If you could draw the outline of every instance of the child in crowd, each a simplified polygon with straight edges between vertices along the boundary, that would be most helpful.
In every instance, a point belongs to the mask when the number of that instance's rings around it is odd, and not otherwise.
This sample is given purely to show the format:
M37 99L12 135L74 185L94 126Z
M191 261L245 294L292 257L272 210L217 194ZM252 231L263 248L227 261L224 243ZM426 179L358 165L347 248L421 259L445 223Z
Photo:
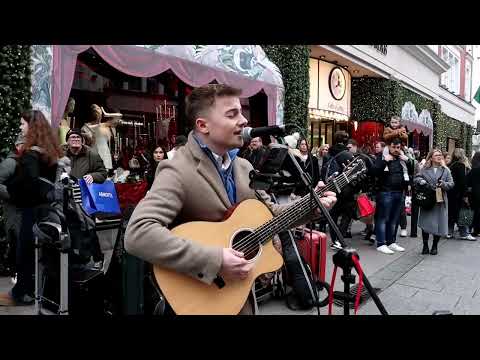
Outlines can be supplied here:
M404 147L408 140L408 135L405 127L401 126L401 118L398 116L392 116L390 122L390 126L385 127L383 137L386 145L383 151L383 158L389 154L389 147L394 138L400 138ZM405 181L409 182L408 170L405 161L401 160L404 176ZM400 155L405 155L403 150ZM388 171L388 167L386 167L385 171Z

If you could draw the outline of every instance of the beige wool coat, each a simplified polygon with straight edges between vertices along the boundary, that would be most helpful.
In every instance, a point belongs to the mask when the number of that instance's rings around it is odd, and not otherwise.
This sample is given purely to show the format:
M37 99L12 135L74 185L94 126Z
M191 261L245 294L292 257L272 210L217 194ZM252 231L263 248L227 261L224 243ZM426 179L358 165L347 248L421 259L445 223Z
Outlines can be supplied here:
M172 234L169 229L180 224L193 221L222 221L227 211L232 205L215 166L190 133L187 144L178 150L174 159L161 161L158 166L153 186L144 199L136 206L128 225L125 237L125 247L127 252L153 264L157 264L181 272L208 284L212 283L220 269L222 261L222 248L204 246ZM249 173L254 167L246 160L237 156L233 162L233 174L236 186L237 203L247 199L256 198L255 193L249 186ZM278 205L273 203L266 192L259 192L274 214L278 214L291 204ZM298 223L306 223L308 218Z

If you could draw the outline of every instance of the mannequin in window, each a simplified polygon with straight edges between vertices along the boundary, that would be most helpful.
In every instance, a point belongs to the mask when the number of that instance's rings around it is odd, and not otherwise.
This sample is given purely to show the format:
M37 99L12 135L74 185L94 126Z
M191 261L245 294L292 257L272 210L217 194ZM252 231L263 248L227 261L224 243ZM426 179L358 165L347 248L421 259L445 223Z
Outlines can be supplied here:
M75 99L71 97L68 100L64 114L59 127L59 139L60 145L65 145L66 143L65 139L67 134L70 129L71 125L71 118L69 115L73 113L75 108Z
M115 130L112 130L118 123L123 114L119 113L106 113L104 109L96 104L91 104L91 121L85 124L81 129L85 139L86 144L95 149L102 159L107 170L113 169L111 150L109 145L114 139L116 134ZM104 117L109 120L102 123L102 118Z
M94 147L96 141L95 136L96 130L99 126L101 122L102 116L102 111L100 107L96 104L92 104L90 108L91 109L90 118L88 122L84 124L81 130L87 146Z

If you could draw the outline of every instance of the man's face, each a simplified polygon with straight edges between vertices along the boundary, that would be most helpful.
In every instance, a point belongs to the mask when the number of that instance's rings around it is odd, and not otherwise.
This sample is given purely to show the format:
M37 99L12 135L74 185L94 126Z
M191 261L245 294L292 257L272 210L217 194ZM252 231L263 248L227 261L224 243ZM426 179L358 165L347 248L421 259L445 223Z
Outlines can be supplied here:
M401 144L392 144L389 146L390 152L390 154L394 156L399 156L400 154L401 148Z
M349 152L354 153L358 152L357 151L357 146L352 144L347 144L347 149L348 147Z
M250 146L252 150L255 150L261 147L262 143L261 139L258 137L254 138L253 138L250 143Z
M399 128L400 124L399 120L395 119L391 119L390 124L391 128L394 129L395 129Z
M220 97L215 99L214 104L205 115L206 116L197 119L197 130L207 136L213 151L219 151L223 152L236 148L241 148L243 145L242 131L248 122L242 114L240 101L238 97Z
M375 146L375 153L378 154L382 152L383 152L383 148L381 144L379 143L378 142Z
M82 146L82 137L76 134L71 134L67 142L69 149L74 151L80 149Z

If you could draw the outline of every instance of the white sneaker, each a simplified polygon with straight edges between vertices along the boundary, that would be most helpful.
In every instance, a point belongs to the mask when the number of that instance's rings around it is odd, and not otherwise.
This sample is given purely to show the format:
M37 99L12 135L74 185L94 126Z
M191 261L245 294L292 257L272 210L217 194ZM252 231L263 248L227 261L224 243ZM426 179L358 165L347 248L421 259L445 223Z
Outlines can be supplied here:
M400 233L400 236L403 237L407 237L407 231L406 229L402 229Z
M465 240L474 241L478 240L470 234L469 234L466 236L460 237L460 239Z
M381 252L385 254L394 254L394 251L390 250L388 246L387 245L383 245L379 247L377 247L377 251Z
M388 246L388 247L390 250L402 252L406 250L404 248L400 246L395 243L393 243Z
M17 281L17 277L15 273L15 276L10 279L11 284L16 285Z

